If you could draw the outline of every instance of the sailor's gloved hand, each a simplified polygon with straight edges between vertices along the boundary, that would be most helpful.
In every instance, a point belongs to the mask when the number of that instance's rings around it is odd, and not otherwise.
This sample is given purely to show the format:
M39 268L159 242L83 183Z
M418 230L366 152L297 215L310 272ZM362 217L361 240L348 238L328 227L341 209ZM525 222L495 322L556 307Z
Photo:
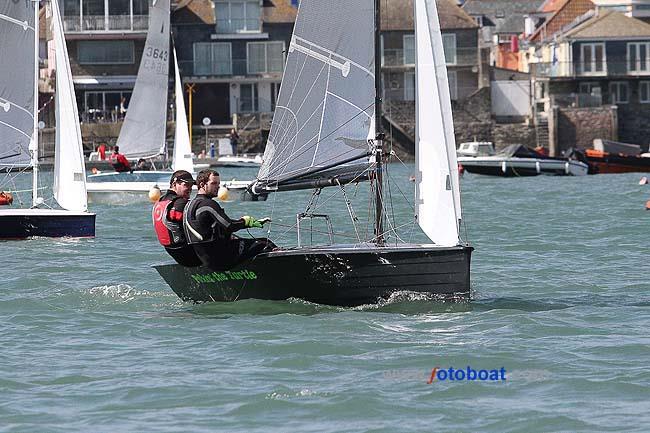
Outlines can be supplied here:
M245 223L245 227L248 228L261 228L263 225L263 223L250 216L247 215L242 217Z

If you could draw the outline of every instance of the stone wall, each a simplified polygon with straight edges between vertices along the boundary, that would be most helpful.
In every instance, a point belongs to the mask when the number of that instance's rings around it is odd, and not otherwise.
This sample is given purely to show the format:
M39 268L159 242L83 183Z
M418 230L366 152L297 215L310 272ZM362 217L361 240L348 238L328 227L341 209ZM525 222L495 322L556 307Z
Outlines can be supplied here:
M556 127L557 141L557 149L560 153L565 150L572 147L579 148L591 148L594 139L599 138L613 140L617 140L617 108L614 106L604 106L600 107L580 108L557 108L557 121L549 123L549 128Z
M649 148L650 138L650 104L622 104L618 106L618 123L619 127L618 132L618 141L640 145L643 151L647 152Z
M536 135L535 128L524 123L513 123L511 124L495 124L493 128L493 141L497 150L501 149L511 144L523 144L533 148L537 146Z

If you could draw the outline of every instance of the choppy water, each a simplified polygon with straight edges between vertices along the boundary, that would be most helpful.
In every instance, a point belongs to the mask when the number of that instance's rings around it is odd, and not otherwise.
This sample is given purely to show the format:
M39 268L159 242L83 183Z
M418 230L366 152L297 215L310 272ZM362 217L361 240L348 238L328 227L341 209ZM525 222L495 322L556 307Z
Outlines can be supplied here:
M149 205L139 204L117 207L97 206L97 238L79 240L39 239L1 243L3 275L0 285L0 430L13 432L130 431L311 431L315 432L480 431L648 431L650 423L650 284L648 280L648 231L650 214L642 206L650 197L650 188L637 185L640 174L565 178L500 179L468 175L462 181L467 236L476 248L472 269L474 300L466 304L438 304L399 296L384 305L345 309L307 304L297 300L283 302L245 301L232 304L193 305L180 302L149 265L167 261L149 226ZM229 203L225 209L234 216L246 213L262 217L274 205L274 222L292 221L291 202L305 202L308 192L273 197L266 203ZM509 378L503 382L427 382L433 367L479 369L505 368ZM394 185L407 190L410 168L393 168ZM343 214L337 225L346 219L345 205L329 206L329 211ZM408 207L396 207L396 215L408 215Z

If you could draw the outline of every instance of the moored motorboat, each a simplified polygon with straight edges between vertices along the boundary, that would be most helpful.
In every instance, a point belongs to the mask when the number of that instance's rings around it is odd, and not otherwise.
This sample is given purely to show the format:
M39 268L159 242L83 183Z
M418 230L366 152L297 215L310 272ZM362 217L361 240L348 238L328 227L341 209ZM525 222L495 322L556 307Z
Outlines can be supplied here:
M554 158L543 155L523 145L511 145L494 156L459 157L458 162L467 172L486 175L509 177L548 175L567 176L582 176L588 174L589 166L585 163L575 159L563 158Z

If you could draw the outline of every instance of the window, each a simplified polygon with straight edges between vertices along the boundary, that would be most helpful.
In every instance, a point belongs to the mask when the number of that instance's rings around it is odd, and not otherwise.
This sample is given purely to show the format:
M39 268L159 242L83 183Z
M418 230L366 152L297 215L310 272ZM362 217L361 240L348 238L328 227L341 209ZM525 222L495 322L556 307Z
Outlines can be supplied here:
M411 101L415 100L415 72L405 72L404 75L404 101Z
M259 1L220 1L215 3L215 7L217 28L217 32L222 33L259 32L261 28L261 14Z
M105 30L105 17L104 0L83 0L82 5L82 9L83 17L82 15L83 30Z
M257 83L252 83L248 84L240 84L240 112L258 112L258 88Z
M79 41L78 46L78 60L80 64L134 64L134 48L133 41L115 40L110 41Z
M639 84L639 101L642 103L650 103L650 81L641 81Z
M66 32L121 30L146 30L148 26L149 0L61 0L64 26Z
M83 115L87 121L111 121L116 122L119 118L119 107L122 96L129 101L131 96L131 91L89 91L84 93L84 106Z
M610 104L625 104L629 102L628 95L628 82L610 82L609 86L610 98Z
M271 110L274 111L277 103L277 99L279 94L280 88L280 82L276 82L278 83L271 83Z
M444 49L446 63L449 65L454 65L457 63L456 34L442 34L443 49Z
M650 43L645 42L641 43L627 43L627 49L628 71L637 73L646 72L646 73L650 71Z
M605 43L591 43L589 44L582 44L580 48L581 56L580 66L583 74L603 75L606 71L605 64L606 59L605 54Z
M282 72L284 63L284 42L279 41L277 42L252 42L247 44L247 70L248 74L270 73L277 72Z
M403 65L415 65L415 35L403 35Z
M596 82L581 82L579 85L579 93L582 94L600 94L601 92L600 84Z
M457 75L456 71L448 71L448 80L449 84L450 96L451 100L457 100L458 98L457 85Z
M193 44L194 66L194 75L232 75L231 43L219 43L199 42Z

